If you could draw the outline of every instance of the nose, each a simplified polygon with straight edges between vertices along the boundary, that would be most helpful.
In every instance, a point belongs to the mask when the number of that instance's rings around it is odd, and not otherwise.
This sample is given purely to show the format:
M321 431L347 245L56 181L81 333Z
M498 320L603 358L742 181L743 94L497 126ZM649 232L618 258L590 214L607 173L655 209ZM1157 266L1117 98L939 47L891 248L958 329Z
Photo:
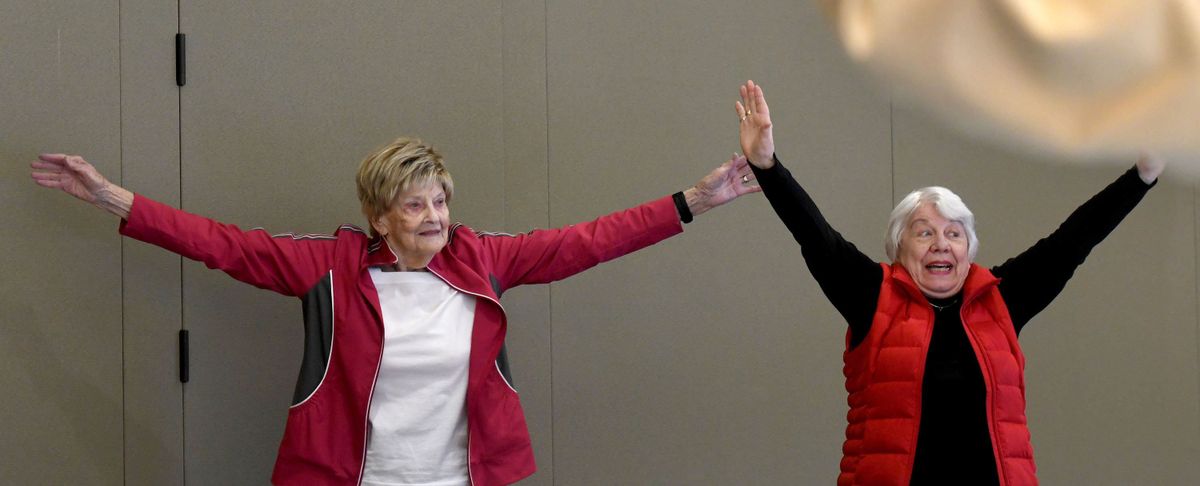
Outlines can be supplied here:
M931 250L938 252L942 252L949 251L950 247L949 241L944 235L938 234L935 238L932 244Z
M440 220L442 216L441 212L437 210L432 202L425 205L424 211L422 217L422 221L426 223L432 223L436 224L441 222Z

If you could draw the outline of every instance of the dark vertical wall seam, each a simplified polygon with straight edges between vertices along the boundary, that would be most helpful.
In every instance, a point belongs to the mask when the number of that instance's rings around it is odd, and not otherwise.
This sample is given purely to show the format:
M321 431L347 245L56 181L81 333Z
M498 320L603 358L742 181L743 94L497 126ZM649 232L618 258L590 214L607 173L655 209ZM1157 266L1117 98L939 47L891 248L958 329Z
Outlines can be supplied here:
M1200 394L1200 218L1200 198L1197 197L1200 192L1200 182L1193 184L1193 247L1195 252L1194 261L1194 290L1197 296L1196 303L1196 366L1195 371L1197 375L1197 393ZM1200 402L1197 402L1197 418L1200 419ZM1200 433L1200 429L1195 432Z
M896 171L895 156L895 141L894 132L895 128L894 111L894 101L889 97L889 150L891 166L891 204L894 205L897 203L896 198L896 182L895 175Z
M501 97L502 115L500 126L501 150L501 185L503 189L501 193L503 213L502 227L506 231L510 231L508 214L510 210L508 194L507 178L510 161L508 157L508 140L506 134L506 120L508 120L508 99L505 89L507 84L505 75L507 60L506 56L507 50L505 21L506 10L502 1L500 4L500 13L499 17L500 29L500 41L499 45L501 61L499 81L501 86L499 92Z
M177 163L179 178L178 182L179 208L184 209L183 178L183 139L182 86L177 86L178 144L178 156ZM181 463L181 484L187 485L187 426L186 403L186 385L181 383L181 449L183 457ZM179 260L180 278L180 313L179 320L181 330L187 328L184 318L185 311L184 272L184 263L181 256ZM182 33L182 0L177 0L177 33Z
M543 40L544 84L543 89L545 100L544 116L545 128L546 196L546 221L547 227L553 227L551 194L551 138L550 113L549 26L548 2L543 0ZM547 314L548 318L550 362L549 371L550 375L549 388L551 415L550 427L551 445L551 484L558 484L556 477L558 468L554 462L559 444L556 433L557 410L555 404L554 377L555 373L556 357L554 350L554 332L553 295L555 284L550 283L547 290Z
M125 262L126 245L123 237L118 236L120 247L120 282L121 296L120 317L121 327L120 332L121 338L120 342L121 382L121 445L122 485L128 482L126 422L126 360L125 356L126 345L125 341L126 323L126 285ZM119 180L122 186L126 185L125 174L124 133L123 101L124 87L123 83L122 52L123 27L122 22L122 3L118 0L117 5L118 28L117 50L118 84L118 143L120 158Z

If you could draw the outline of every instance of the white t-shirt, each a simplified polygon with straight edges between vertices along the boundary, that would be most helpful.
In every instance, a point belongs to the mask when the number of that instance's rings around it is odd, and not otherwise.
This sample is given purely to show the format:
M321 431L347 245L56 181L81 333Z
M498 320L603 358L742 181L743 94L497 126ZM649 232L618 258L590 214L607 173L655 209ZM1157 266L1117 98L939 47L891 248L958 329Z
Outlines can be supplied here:
M370 273L378 293L384 324L384 346L382 360L371 401L367 449L362 485L367 486L469 486L465 400L471 337L476 301L474 296L457 291L429 272L385 272L371 267Z

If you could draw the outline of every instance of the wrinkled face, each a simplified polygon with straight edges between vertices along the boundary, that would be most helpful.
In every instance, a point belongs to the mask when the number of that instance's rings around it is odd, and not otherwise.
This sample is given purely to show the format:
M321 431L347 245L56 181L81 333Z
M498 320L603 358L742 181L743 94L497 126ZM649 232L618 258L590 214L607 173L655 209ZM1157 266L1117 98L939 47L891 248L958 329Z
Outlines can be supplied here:
M971 265L968 256L968 237L962 223L945 219L932 204L921 204L911 216L902 233L898 254L899 261L912 277L919 289L928 297L939 298L951 297L961 290Z
M424 185L411 187L406 191L398 195L390 208L381 216L372 221L372 225L378 233L384 237L398 258L400 263L410 269L424 268L428 263L448 242L449 210L446 196L442 185L434 181Z

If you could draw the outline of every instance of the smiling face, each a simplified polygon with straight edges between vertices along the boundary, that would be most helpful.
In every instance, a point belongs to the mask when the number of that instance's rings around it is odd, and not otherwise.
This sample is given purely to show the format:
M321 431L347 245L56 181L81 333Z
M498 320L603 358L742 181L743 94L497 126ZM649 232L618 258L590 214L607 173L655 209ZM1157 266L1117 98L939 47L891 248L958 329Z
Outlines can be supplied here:
M962 288L970 267L968 235L962 223L946 219L933 204L922 203L911 215L902 231L897 257L899 261L912 277L918 287L927 297L946 298L957 294Z
M448 240L449 213L448 200L445 190L441 184L434 180L422 185L414 185L398 195L392 205L380 216L371 221L373 227L387 242L397 257L402 270L414 270L426 267L431 259L445 246Z

